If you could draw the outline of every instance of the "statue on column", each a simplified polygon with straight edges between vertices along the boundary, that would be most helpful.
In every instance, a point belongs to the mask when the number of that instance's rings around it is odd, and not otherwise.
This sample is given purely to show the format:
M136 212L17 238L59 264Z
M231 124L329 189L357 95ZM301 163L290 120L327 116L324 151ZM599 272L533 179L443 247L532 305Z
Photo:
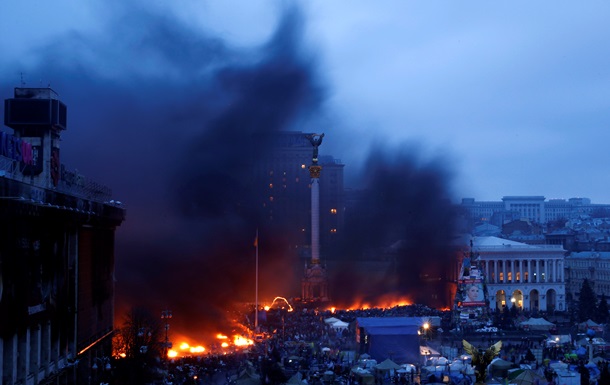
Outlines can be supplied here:
M314 134L305 135L309 140L313 147L314 147L313 154L313 163L317 165L318 159L318 147L321 145L323 137L324 137L324 133L320 134L318 134L312 133Z

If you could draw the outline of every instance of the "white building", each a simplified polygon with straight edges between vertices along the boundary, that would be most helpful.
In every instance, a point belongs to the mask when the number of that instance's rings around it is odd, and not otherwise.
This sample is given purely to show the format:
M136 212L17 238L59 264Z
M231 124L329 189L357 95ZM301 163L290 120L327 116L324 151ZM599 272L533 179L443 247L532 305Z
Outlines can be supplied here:
M501 310L510 302L524 310L537 310L544 311L557 310L562 311L566 309L564 262L565 251L561 245L530 245L494 237L475 237L473 241L473 251L486 278L490 310Z
M476 223L481 222L494 222L494 217L497 217L494 224L501 225L506 222L507 218L518 219L524 218L537 223L545 223L556 220L576 218L582 215L589 215L599 210L610 210L610 205L606 204L592 204L589 198L552 199L546 200L545 196L504 196L501 201L477 201L473 198L462 198L461 207L465 209L470 214L470 218Z
M569 300L578 300L584 279L588 279L590 286L596 294L598 298L603 295L610 296L610 252L590 251L584 252L574 252L567 256L565 261L567 277L566 282L566 293Z

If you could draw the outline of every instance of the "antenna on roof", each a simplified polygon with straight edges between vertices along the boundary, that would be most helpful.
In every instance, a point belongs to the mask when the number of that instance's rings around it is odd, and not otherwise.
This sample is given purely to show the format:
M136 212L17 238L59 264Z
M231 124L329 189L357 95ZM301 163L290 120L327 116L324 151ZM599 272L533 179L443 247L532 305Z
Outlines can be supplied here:
M20 72L20 75L21 87L24 87L25 85L24 77L24 73L22 72Z

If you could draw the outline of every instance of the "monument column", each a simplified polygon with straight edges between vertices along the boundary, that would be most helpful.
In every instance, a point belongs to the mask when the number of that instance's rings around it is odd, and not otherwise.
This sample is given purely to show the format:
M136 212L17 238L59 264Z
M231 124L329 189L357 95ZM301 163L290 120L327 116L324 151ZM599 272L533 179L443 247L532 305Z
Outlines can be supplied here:
M320 217L320 205L319 198L320 194L319 185L319 179L322 168L318 163L318 147L321 145L324 134L311 134L306 135L313 147L313 152L312 163L309 167L311 182L311 266L306 268L305 275L302 281L303 293L303 300L329 301L327 275L325 268L320 263L319 225Z

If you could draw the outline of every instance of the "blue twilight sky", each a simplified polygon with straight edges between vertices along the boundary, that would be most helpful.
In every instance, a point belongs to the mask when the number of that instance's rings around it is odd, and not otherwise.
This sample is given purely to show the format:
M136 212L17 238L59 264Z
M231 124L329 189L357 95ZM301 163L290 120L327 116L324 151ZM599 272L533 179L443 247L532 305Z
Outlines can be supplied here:
M315 62L317 75L325 88L325 96L316 123L299 129L328 133L322 152L330 153L347 164L346 173L362 159L362 153L373 140L395 147L404 141L414 144L421 157L442 155L455 174L452 184L455 198L474 197L478 200L498 200L505 195L543 195L549 198L589 197L596 203L610 203L610 163L610 49L610 4L602 1L577 2L561 1L518 2L340 1L296 1L303 15L303 47ZM139 48L136 40L122 41L115 29L117 25L143 38L157 27L137 15L144 13L160 14L185 27L184 39L212 38L234 51L250 52L265 43L276 28L284 3L272 1L137 1L23 0L3 2L0 8L0 65L3 97L10 97L13 86L19 86L21 73L27 86L50 85L62 96L79 83L63 79L70 71L50 73L40 52L52 48L75 56L79 67L89 67L103 81L121 81L134 75L176 81L182 74L148 48ZM71 114L85 107L64 97ZM118 184L111 175L101 177L109 186ZM97 179L101 170L82 170ZM69 130L64 136L67 148L72 134ZM145 64L137 62L143 55L149 58ZM82 160L70 159L75 166ZM71 126L74 131L87 128Z
M589 197L596 203L610 203L610 27L610 3L603 1L493 1L321 0L283 1L241 0L5 0L0 2L0 99L12 97L13 86L52 87L68 107L68 128L62 135L61 162L113 190L114 198L125 202L127 219L116 232L118 312L135 303L161 308L170 304L176 313L198 311L197 319L223 319L207 313L223 314L225 302L233 299L237 287L246 285L243 296L251 295L252 240L258 224L242 216L224 215L250 195L242 182L247 177L244 153L252 149L252 135L283 130L326 133L319 155L331 154L345 163L346 187L360 187L363 182L375 180L367 207L356 210L378 218L344 237L352 246L369 239L374 229L384 243L407 238L419 249L405 261L416 278L421 271L419 264L443 260L441 234L438 227L447 226L447 196L455 203L463 197L497 201L506 195L543 195L549 198ZM295 263L285 257L280 233L261 234L261 248L268 265L263 269L269 297L298 295L300 277L289 274ZM370 287L353 287L360 279L333 277L353 298L356 293L372 295ZM399 294L411 292L395 279ZM341 250L347 258L362 250ZM405 224L406 235L393 232Z

